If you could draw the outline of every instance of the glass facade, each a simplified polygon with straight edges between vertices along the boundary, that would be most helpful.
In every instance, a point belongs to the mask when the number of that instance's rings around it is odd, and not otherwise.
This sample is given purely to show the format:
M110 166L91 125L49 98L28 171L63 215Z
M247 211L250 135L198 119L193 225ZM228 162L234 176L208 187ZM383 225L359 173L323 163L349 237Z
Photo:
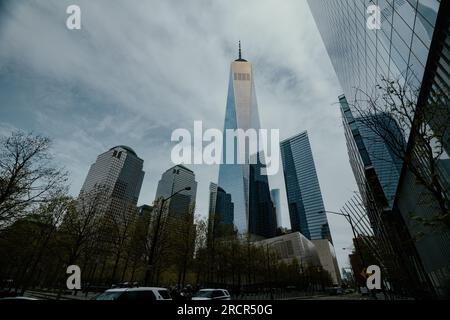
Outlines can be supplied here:
M365 99L360 93L373 94L382 78L395 79L407 79L410 86L420 92L417 106L442 100L444 104L450 106L450 26L448 15L450 8L448 1L428 0L346 0L339 1L326 0L307 0L345 95L349 101ZM381 11L381 28L372 30L366 26L368 18L367 7L374 4L378 5ZM450 154L450 130L447 130L442 140L447 153ZM441 119L434 119L436 128L443 125ZM404 139L409 139L407 131ZM438 19L440 13L442 18Z
M401 268L398 263L393 261L389 257L393 255L399 257L394 253L398 248L392 245L391 240L393 236L392 232L399 232L386 226L382 218L381 212L391 212L394 206L397 188L402 168L402 163L395 154L389 147L384 140L364 125L364 119L354 117L352 112L344 95L339 98L347 146L350 162L370 225L371 229L377 240L377 250L380 250L384 259L391 260L391 264L384 261L379 262L386 268L395 269ZM394 120L386 114L379 114L370 119L371 123L378 121L382 121L387 124L395 124ZM400 130L392 130L392 132L398 131L398 141L402 140L401 134ZM407 259L414 260L414 254L407 256ZM402 253L406 254L406 245L399 250L403 249ZM409 237L409 233L405 234Z
M345 0L341 1L327 0L307 0L328 52L337 75L347 97L353 99L356 93L355 89L358 88L367 93L372 92L382 77L389 78L403 77L409 79L416 88L420 88L423 78L440 3L438 0ZM367 8L373 4L379 5L381 12L381 29L370 30L366 24L368 19Z
M223 164L220 165L219 172L218 186L227 194L231 195L231 201L233 205L233 223L239 234L249 234L264 237L274 236L276 231L276 218L272 202L270 198L270 191L267 176L260 174L261 164L259 160L260 154L251 154L250 148L239 145L251 139L240 140L236 138L232 141L226 139L226 129L232 130L241 129L245 131L249 129L259 130L260 126L253 74L252 63L240 58L231 63L224 127ZM227 144L232 142L234 146L231 154L227 156ZM258 159L256 164L251 164L250 159L256 155ZM245 161L241 164L237 161L242 155ZM227 157L234 159L232 165L227 161ZM238 150L245 150L245 155L238 154Z
M208 228L208 232L211 237L210 239L229 235L234 233L234 204L231 200L231 195L225 192L222 188L218 187L216 183L210 183L210 196L209 209Z
M364 125L364 119L360 118L355 119L344 95L339 97L341 111L351 166L357 182L360 192L363 196L368 191L366 187L366 169L373 169L375 173L387 204L392 208L402 167L402 161L380 136ZM387 127L387 124L392 124L392 130L389 132L397 132L398 140L403 140L401 130L396 127L396 122L387 114L383 113L371 117L375 118L368 120L372 123L383 122Z
M291 223L291 230L300 232L310 240L323 239L327 239L331 241L331 237L318 179L307 132L305 131L291 138L285 140L281 142L281 153L283 165L283 171L288 201L288 205Z

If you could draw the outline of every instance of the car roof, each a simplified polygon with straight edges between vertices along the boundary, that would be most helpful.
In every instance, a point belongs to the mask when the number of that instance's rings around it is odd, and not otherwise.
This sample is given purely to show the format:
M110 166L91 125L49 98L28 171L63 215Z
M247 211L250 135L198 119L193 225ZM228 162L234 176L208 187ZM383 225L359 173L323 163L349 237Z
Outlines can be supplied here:
M166 288L158 287L126 287L124 288L114 288L106 290L105 292L116 292L133 291L144 291L163 290L167 290Z
M0 300L39 300L39 299L31 297L17 296L15 297L8 297L0 298Z
M215 289L201 289L198 291L212 291L219 290L228 291L226 289L222 289L219 288Z

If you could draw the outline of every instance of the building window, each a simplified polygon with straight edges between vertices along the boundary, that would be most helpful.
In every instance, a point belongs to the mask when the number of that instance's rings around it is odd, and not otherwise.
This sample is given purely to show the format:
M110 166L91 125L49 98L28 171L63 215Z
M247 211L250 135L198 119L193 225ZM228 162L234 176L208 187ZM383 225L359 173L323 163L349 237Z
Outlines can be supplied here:
M234 73L234 80L239 80L250 81L250 74L248 73Z

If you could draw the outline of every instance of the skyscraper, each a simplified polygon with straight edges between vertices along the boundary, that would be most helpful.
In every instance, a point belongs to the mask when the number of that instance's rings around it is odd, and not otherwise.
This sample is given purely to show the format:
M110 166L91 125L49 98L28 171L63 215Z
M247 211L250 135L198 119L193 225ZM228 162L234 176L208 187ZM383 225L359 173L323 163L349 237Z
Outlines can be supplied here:
M217 192L217 184L210 182L209 189L209 199L208 220L208 234L209 236L213 235L215 222L217 216L215 214L216 210Z
M281 151L283 166L283 170L288 201L288 205L291 223L291 230L300 232L310 240L323 239L331 239L328 222L326 215L320 188L307 132L305 131L281 142Z
M249 148L245 148L245 163L241 164L236 162L237 154L237 150L240 150L239 143L246 143L235 137L233 155L228 155L235 159L235 164L226 163L227 155L227 145L233 141L226 141L225 134L227 129L235 130L240 129L246 131L250 129L258 130L260 126L253 74L253 68L251 63L242 58L240 44L239 45L239 58L231 63L224 127L223 162L220 166L218 185L226 194L230 194L233 204L233 223L238 232L242 234L249 234L262 237L270 237L276 234L276 219L271 199L267 176L261 174L260 170L262 165L258 158L256 165L251 163L250 158L261 157L261 154L250 154Z
M340 106L350 162L360 192L366 204L371 201L377 201L379 207L385 209L392 208L399 179L402 167L402 162L399 157L382 138L364 124L366 120L359 117L355 118L345 96L339 96ZM401 132L394 119L384 112L376 115L367 115L364 117L371 117L373 122L384 122L386 127L391 128L389 131L396 134L392 137L398 141L402 141L406 145ZM369 191L372 195L368 196Z
M219 237L223 235L228 231L233 231L234 227L233 221L234 219L234 205L231 199L231 195L227 193L220 187L219 187L214 183L210 183L210 194L209 207L208 228L208 232L215 237Z
M195 175L193 171L182 165L176 165L163 173L159 181L155 198L155 201L161 198L168 198L182 189L183 191L182 191L170 198L168 205L168 215L174 217L181 216L185 214L194 212L195 206L197 186L197 182L195 180ZM185 187L190 187L190 190L184 190Z
M79 194L88 194L96 188L101 187L106 188L108 201L109 201L107 213L112 214L119 214L127 206L136 206L144 176L143 165L143 160L139 158L134 150L129 147L121 145L114 147L98 156L96 162L92 164Z

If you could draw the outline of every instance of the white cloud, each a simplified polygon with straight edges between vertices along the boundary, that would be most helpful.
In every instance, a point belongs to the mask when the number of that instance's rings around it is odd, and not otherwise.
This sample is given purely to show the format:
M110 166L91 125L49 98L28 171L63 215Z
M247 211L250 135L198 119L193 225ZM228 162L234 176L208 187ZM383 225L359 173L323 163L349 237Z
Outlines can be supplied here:
M279 128L282 139L308 129L326 207L331 210L338 210L356 188L348 162L345 140L336 101L341 90L307 5L306 1L291 0L207 1L137 1L77 0L82 10L82 31L70 31L65 28L66 7L74 1L49 0L45 1L10 1L9 14L0 17L3 21L0 40L4 45L0 47L0 80L12 72L18 73L21 79L11 84L16 91L0 91L0 99L19 93L28 97L33 105L21 104L8 107L7 122L1 124L2 131L10 125L28 129L32 128L50 135L55 141L55 151L66 167L73 173L72 193L77 193L91 164L98 154L115 145L122 144L131 145L144 160L146 174L139 203L152 203L160 174L170 166L170 132L177 127L192 129L194 120L203 120L204 126L222 128L225 109L229 62L237 56L237 40L242 40L244 57L254 63L257 96L262 127ZM217 167L194 166L198 182L197 213L207 213L209 182L217 179ZM339 250L351 244L351 234L345 220L329 217L340 265L347 264L346 253ZM281 188L284 204L284 222L289 226L282 173L271 179L271 188Z

